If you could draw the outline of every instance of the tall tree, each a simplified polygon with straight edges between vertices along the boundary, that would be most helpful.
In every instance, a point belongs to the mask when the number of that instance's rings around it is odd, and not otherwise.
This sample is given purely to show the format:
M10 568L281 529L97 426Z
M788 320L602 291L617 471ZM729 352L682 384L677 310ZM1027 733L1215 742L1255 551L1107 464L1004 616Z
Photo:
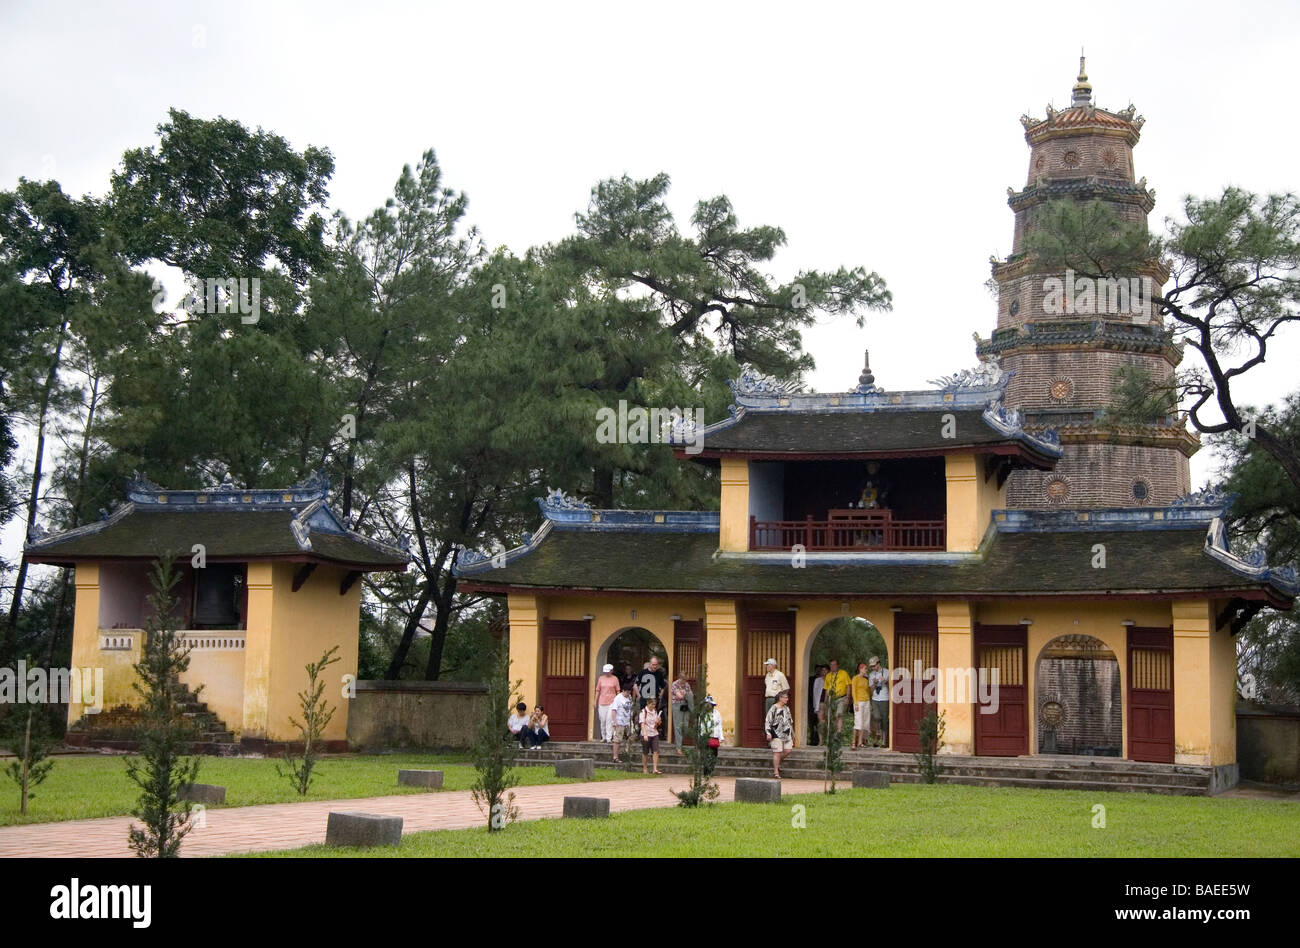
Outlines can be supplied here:
M1267 451L1260 441L1232 431L1214 439L1224 459L1225 487L1238 495L1230 512L1232 536L1240 554L1254 546L1265 549L1269 564L1300 566L1300 492L1271 452ZM1240 672L1254 676L1260 698L1279 703L1300 702L1300 613L1278 613L1270 610L1252 619L1237 636ZM1293 450L1300 449L1300 393L1293 393L1280 405L1249 412Z
M65 194L57 182L34 182L22 178L14 191L0 193L0 304L11 327L21 327L13 335L14 347L0 356L8 412L30 428L34 437L32 468L25 485L25 525L28 533L35 527L44 483L47 445L56 416L78 400L77 390L64 375L66 359L113 332L102 324L111 320L122 326L121 292L134 283L104 227L102 207L92 198L74 199ZM6 655L12 653L27 575L25 559L17 567L4 642Z
M763 272L787 238L779 227L741 228L731 203L724 195L697 202L691 219L692 235L682 235L665 200L671 182L665 173L643 181L625 177L600 182L593 190L587 211L576 214L577 234L551 249L552 261L569 268L599 304L605 331L592 339L603 349L604 372L595 389L614 401L626 395L649 395L659 380L678 374L689 387L709 386L702 398L718 402L718 382L744 363L779 377L795 377L812 366L812 358L802 351L801 330L820 317L853 316L861 326L868 310L889 309L891 297L881 277L860 267L825 272L806 269L783 283ZM614 506L615 464L598 462L593 470L593 500L602 506ZM651 391L638 391L647 382Z

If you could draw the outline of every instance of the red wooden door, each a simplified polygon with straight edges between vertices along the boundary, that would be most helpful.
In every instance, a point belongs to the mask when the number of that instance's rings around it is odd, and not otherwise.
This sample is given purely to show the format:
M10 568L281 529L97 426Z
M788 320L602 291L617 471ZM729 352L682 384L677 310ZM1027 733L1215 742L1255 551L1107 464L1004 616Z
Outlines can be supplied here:
M588 682L587 652L590 635L588 620L548 620L544 622L543 669L540 701L549 717L550 735L553 740L583 740L587 730L590 689Z
M789 681L791 675L795 624L795 613L788 611L746 613L743 618L745 637L740 731L742 747L769 747L764 731L765 718L764 683L766 672L764 663L767 658L774 658ZM794 699L793 682L791 684L791 703Z
M699 692L698 673L699 669L704 662L704 620L675 620L674 632L673 662L675 670L673 679L680 675L688 681L694 695L697 708L705 696ZM688 732L683 738L685 744L693 744L693 739ZM674 720L670 708L665 715L665 722ZM676 735L670 735L674 741Z
M895 668L904 670L909 677L902 684L901 693L902 701L896 700L896 692L891 698L891 724L893 731L891 746L894 750L915 753L920 751L918 727L926 711L935 707L935 697L932 693L925 701L925 685L932 681L937 671L937 614L896 613L895 618Z
M1128 636L1128 757L1133 760L1167 763L1174 763L1173 662L1173 643L1172 628L1145 628L1131 627Z
M975 650L978 672L988 684L977 688L972 700L977 705L975 719L975 754L986 756L1015 756L1028 754L1027 628L1018 624L997 626L979 625L975 626ZM997 689L992 688L995 669L997 673Z

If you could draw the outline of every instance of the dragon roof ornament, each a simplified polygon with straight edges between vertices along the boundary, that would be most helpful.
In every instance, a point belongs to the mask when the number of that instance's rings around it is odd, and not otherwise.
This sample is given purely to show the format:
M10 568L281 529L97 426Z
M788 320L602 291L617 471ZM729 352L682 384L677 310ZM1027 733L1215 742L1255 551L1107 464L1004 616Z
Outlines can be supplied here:
M780 379L759 372L751 366L743 366L738 377L727 382L734 395L769 396L786 396L798 393L802 386L798 380Z
M1002 369L997 359L989 359L980 362L978 366L936 379L928 380L930 384L947 391L961 389L1003 388L1013 373Z

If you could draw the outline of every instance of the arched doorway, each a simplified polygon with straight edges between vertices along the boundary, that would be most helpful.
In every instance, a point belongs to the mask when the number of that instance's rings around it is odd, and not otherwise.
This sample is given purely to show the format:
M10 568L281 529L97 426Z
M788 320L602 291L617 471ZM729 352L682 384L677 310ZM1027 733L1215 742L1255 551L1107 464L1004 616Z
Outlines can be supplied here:
M1094 756L1122 756L1122 695L1119 664L1113 651L1102 641L1086 634L1071 634L1056 638L1047 643L1038 657L1035 679L1037 753Z
M598 671L605 664L613 664L615 673L622 683L634 679L633 696L639 700L646 690L645 683L640 680L652 658L657 660L665 681L670 681L667 650L658 637L644 627L627 627L615 633L598 650L597 665ZM599 720L593 723L592 739L599 739Z
M842 616L828 621L817 631L809 642L806 667L809 675L807 696L804 701L807 720L807 740L811 746L819 743L817 716L813 712L813 700L819 667L829 666L831 659L837 659L839 667L847 672L851 678L857 674L859 663L878 657L883 668L888 670L890 666L887 646L883 636L873 623L863 618L852 616ZM884 724L884 738L882 746L888 746L889 725L887 718Z

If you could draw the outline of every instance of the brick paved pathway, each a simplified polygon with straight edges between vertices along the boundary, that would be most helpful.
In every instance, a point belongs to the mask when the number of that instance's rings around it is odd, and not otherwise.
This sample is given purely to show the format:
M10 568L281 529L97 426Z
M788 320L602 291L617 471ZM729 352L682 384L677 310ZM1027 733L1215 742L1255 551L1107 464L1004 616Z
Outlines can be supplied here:
M453 829L484 825L484 819L467 791L447 791L424 794L208 809L205 826L193 830L182 843L183 856L210 856L228 853L295 848L324 841L328 812L346 810L404 817L403 833L440 829ZM129 816L0 827L0 857L130 857L126 833L133 820ZM670 775L659 778L520 787L515 790L521 820L561 817L564 795L609 797L612 812L676 805L670 792L688 786L687 775ZM819 792L823 788L820 780L784 780L784 794ZM721 801L731 801L734 795L734 778L717 778Z

